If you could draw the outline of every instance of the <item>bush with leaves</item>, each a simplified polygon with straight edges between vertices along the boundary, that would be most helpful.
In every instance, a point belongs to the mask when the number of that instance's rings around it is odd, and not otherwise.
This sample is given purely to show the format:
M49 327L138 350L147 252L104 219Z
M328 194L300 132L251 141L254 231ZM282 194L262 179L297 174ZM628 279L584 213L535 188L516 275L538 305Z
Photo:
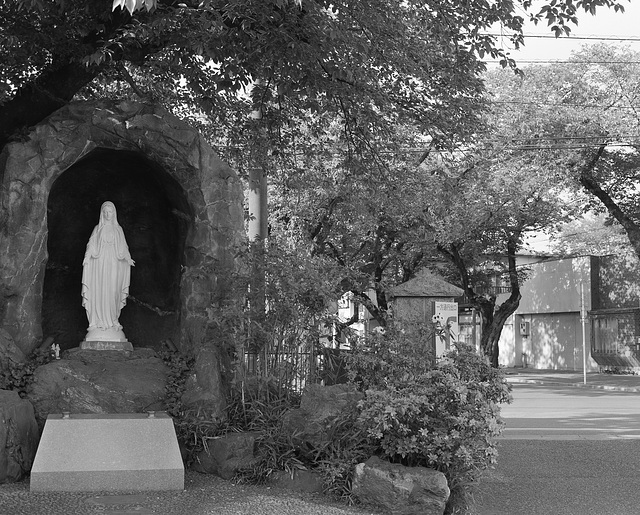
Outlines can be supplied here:
M261 484L266 482L274 471L282 470L292 473L296 469L305 469L309 463L302 455L295 442L295 436L284 424L284 414L291 410L300 406L300 397L296 392L286 389L273 377L261 377L255 376L236 386L227 408L227 419L224 425L225 432L240 431L255 431L259 433L256 443L256 462L250 467L237 473L236 479L243 482L249 482Z
M383 333L371 333L359 342L355 341L350 351L345 354L346 364L350 381L354 383L363 391L372 388L381 388L403 382L409 382L432 369L435 361L435 357L432 350L433 328L426 326L413 326L410 331L399 330L392 326L386 328Z
M161 355L170 372L166 387L165 405L168 414L173 417L178 439L184 452L187 466L191 465L197 458L198 454L207 448L209 440L232 432L255 431L260 433L257 443L259 462L250 470L243 471L238 478L260 483L264 482L273 470L289 470L302 466L296 457L296 449L290 437L282 427L283 416L286 411L299 406L300 400L299 395L283 388L273 377L267 378L256 376L235 384L231 391L228 399L224 418L217 417L205 406L199 405L187 406L182 401L186 379L192 373L193 361L185 358L177 352L163 352Z
M452 492L448 512L453 513L465 506L469 492L483 470L496 462L496 440L503 428L499 404L511 401L510 388L501 371L491 367L484 357L478 355L473 347L459 343L456 348L437 361L432 370L414 375L409 370L406 375L410 380L404 381L401 374L396 373L382 385L378 381L368 380L373 386L367 390L365 399L361 401L358 422L376 444L376 454L393 463L434 468L445 474Z
M365 461L375 453L376 449L375 444L369 436L367 430L358 423L359 411L352 409L347 409L333 419L329 421L325 430L327 435L322 445L308 451L306 455L312 467L322 475L324 492L332 497L343 500L350 504L354 504L356 500L352 493L352 483L354 470L357 464Z
M212 415L212 411L203 406L186 406L181 399L185 389L186 380L193 370L194 358L186 358L179 352L163 351L159 354L169 369L169 374L165 388L165 408L168 414L173 417L177 438L185 454L186 465L192 464L199 452L205 448L207 439L219 435L221 431L221 421Z

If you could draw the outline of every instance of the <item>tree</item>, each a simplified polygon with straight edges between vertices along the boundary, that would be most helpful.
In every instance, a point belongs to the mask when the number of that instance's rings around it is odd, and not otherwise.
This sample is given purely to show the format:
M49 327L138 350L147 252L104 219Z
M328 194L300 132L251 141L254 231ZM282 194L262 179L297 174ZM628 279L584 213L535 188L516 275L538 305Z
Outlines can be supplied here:
M504 82L495 89L495 98L509 113L504 115L504 119L517 119L521 128L518 134L507 134L513 143L546 158L551 173L562 174L568 191L580 189L588 194L580 213L592 210L596 213L606 212L624 231L636 254L640 256L640 219L638 187L640 164L640 118L637 112L636 100L640 92L639 67L640 53L607 45L594 45L574 54L570 62L560 67L532 67L524 70L524 77Z
M464 167L437 168L429 181L424 222L432 229L438 250L453 266L455 280L464 290L469 301L478 311L482 319L481 348L494 367L498 366L499 348L498 344L504 324L518 307L521 297L520 286L524 278L523 271L517 268L516 258L523 245L525 235L559 221L564 214L556 199L557 189L546 175L543 163L529 160L527 153L497 147L489 152L483 147L470 156ZM490 283L497 274L506 278L511 290L509 295L501 304L497 304L497 293Z
M582 217L561 225L555 233L551 234L550 245L552 252L564 255L598 255L621 254L628 252L630 248L629 240L622 227L614 220L605 214L587 213Z
M366 148L354 150L341 125L327 112L306 120L293 119L298 130L291 144L298 152L298 158L273 169L270 181L270 236L327 259L333 263L333 273L341 293L350 293L366 308L381 326L387 325L388 288L413 276L424 256L426 244L418 216L422 208L417 192L422 186L422 173L415 165L415 153L401 148L400 144L416 138L399 130L394 139L376 139ZM328 124L327 130L317 131L317 124ZM373 299L368 294L372 290L376 293Z
M434 150L426 159L420 156L420 137L412 127L399 127L395 140L375 140L367 151L354 158L349 152L348 139L341 138L340 126L334 122L333 130L317 131L313 129L320 120L294 120L301 132L293 139L295 148L301 149L301 160L272 175L271 231L279 236L286 234L300 248L311 248L314 254L324 256L335 262L334 274L341 282L342 291L350 292L364 304L381 326L387 324L388 290L428 266L442 266L443 255L452 267L451 280L462 287L483 318L482 347L497 366L499 337L504 323L518 306L522 273L516 269L516 255L522 247L525 234L559 222L567 214L557 199L561 175L553 179L547 172L544 158L508 144L497 144L491 133L457 154ZM511 285L511 297L498 306L496 292L489 289L489 276L504 273ZM486 127L503 121L497 112L486 118ZM424 161L422 166L415 166L418 156ZM411 141L415 144L408 149L401 146ZM368 295L372 289L375 293L375 303ZM511 131L520 129L516 122Z
M259 79L262 86L253 91L254 108L271 99L296 98L305 108L319 108L319 97L335 101L354 134L370 131L379 111L392 112L419 125L422 131L443 142L464 138L474 124L481 102L482 83L478 74L485 68L478 58L486 54L501 58L507 67L515 64L484 30L498 23L508 30L516 47L522 43L522 19L511 0L496 3L455 0L402 2L379 0L372 2L345 1L328 3L304 0L174 2L167 0L84 1L80 0L1 0L0 5L0 58L4 65L0 71L0 147L65 104L96 78L117 77L132 82L127 67L134 64L158 82L176 84L181 76L186 80L192 100L207 112L213 112L224 93L234 93ZM565 0L544 5L533 17L539 19L546 18L556 33L568 31L578 7L594 13L596 6L623 7L615 0ZM522 1L523 8L532 9L531 0Z
M370 150L374 145L394 138L399 127L407 128L405 142L412 142L417 134L422 145L436 151L464 143L480 131L482 110L486 108L481 73L486 68L480 59L486 55L500 58L507 68L516 64L485 30L498 23L510 33L515 46L522 44L522 19L512 1L472 2L465 0L394 1L390 0L325 2L309 0L147 1L129 0L114 3L107 0L0 0L0 139L0 149L72 99L97 96L135 96L165 102L179 114L191 113L193 119L226 120L225 131L218 134L211 130L213 143L229 144L228 148L250 141L249 155L263 133L269 167L279 166L276 152L283 152L285 163L295 157L285 152L297 129L288 123L292 112L300 119L319 113L327 116L315 128L323 131L332 117L340 126L339 150L345 158L346 180L355 185L369 155L379 158L388 148ZM593 9L597 6L621 7L615 0L554 0L533 16L549 20L552 30L565 32L575 19L576 8ZM402 253L396 237L398 217L391 217L393 224L381 219L363 248ZM375 279L386 262L378 253L371 267ZM379 169L393 177L394 169L381 159ZM258 120L246 121L250 111L261 113ZM381 173L374 184L382 184L388 178ZM522 7L532 9L531 1L523 0Z

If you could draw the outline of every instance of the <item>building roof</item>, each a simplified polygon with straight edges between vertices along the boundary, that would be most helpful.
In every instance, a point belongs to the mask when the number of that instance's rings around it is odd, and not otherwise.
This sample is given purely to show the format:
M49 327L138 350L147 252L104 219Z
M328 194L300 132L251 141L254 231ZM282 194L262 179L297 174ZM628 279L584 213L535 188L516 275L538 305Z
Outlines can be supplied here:
M427 270L422 270L417 276L410 280L400 284L391 289L390 293L392 297L458 297L464 295L464 290L444 280L431 272Z

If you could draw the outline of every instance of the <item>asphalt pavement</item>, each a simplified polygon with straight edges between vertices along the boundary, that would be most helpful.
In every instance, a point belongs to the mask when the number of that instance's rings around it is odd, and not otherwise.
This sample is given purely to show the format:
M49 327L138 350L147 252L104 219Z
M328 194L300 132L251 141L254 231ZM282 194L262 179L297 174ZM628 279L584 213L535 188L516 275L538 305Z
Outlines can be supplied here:
M599 373L588 373L585 385L582 373L520 369L507 369L507 379L513 386L514 403L502 407L507 428L498 444L498 462L495 468L485 473L478 487L473 515L640 515L640 490L636 486L640 481L640 376Z

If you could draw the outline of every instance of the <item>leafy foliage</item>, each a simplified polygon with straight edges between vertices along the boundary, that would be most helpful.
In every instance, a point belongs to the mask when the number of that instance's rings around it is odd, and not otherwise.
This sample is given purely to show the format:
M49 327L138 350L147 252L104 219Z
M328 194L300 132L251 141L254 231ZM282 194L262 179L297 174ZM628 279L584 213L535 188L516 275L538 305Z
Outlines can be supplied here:
M548 176L562 179L568 193L564 197L575 201L575 206L566 201L567 211L575 216L591 211L608 214L625 232L636 253L640 255L640 239L637 185L640 156L637 152L640 122L635 103L640 87L638 76L638 52L603 44L586 46L573 55L571 62L561 67L528 67L523 77L516 80L499 74L490 81L490 89L496 101L495 111L503 122L497 136L509 140L513 146L530 155L530 160L545 161Z
M366 396L356 409L346 410L327 423L325 430L328 437L316 447L301 445L300 440L284 423L287 411L299 406L299 395L280 383L276 376L248 378L234 387L228 403L225 420L213 420L205 413L181 409L176 423L181 441L188 451L191 461L206 446L209 439L232 431L257 431L257 462L237 475L239 481L266 483L274 471L284 470L290 473L300 469L318 470L323 476L325 492L351 503L356 502L351 491L353 475L356 465L376 454L394 463L435 468L445 473L452 490L449 513L463 506L480 472L494 463L496 458L495 440L502 428L498 404L510 401L510 389L501 371L493 368L469 346L460 344L451 353L434 363L424 352L427 335L418 333L413 337L391 330L374 336L355 349L348 363L352 376L361 388L366 388ZM189 369L180 358L174 357L172 368L180 376ZM173 379L171 385L182 385L181 379Z
M389 327L382 333L373 333L368 335L360 342L355 342L350 351L346 355L346 366L349 372L349 379L363 391L384 388L394 385L413 382L433 368L435 361L435 356L430 354L434 333L432 328L423 325L417 327L412 331L399 330L393 326Z
M431 467L444 472L452 492L449 508L464 505L465 498L483 470L496 462L496 439L503 427L499 412L499 403L510 402L510 388L501 372L493 367L471 347L459 344L456 349L437 361L434 368L409 382L393 382L382 388L369 389L360 405L361 411L358 422L377 445L377 453L389 461L406 465Z
M224 278L226 285L233 293L211 308L212 331L219 335L219 347L229 354L229 370L223 370L229 387L225 417L217 418L216 413L201 406L186 406L182 400L186 382L193 373L195 359L166 351L162 356L170 370L165 401L169 412L174 418L178 437L187 455L187 463L191 463L211 438L235 431L251 431L257 429L264 433L265 445L282 444L277 431L281 413L300 402L298 392L301 385L314 380L310 365L314 358L323 321L327 316L326 304L333 296L332 283L323 273L322 262L269 245L264 256L268 272L265 282L265 296L269 311L257 322L248 308L250 291L246 288L253 269L251 255L245 247L238 249L239 260L246 265Z
M257 462L249 468L238 472L237 480L261 484L267 482L274 471L284 470L291 473L296 469L306 469L305 464L295 443L295 436L284 425L284 416L286 412L299 406L299 395L289 390L284 389L272 378L264 378L256 377L236 389L227 409L228 418L225 424L225 431L256 431L260 433L256 443L256 454Z
M476 125L478 108L482 107L480 73L486 68L481 59L485 54L500 59L504 67L516 65L494 36L482 32L500 23L516 48L523 43L523 19L513 2L469 2L464 0L399 2L394 0L321 2L306 0L255 0L166 2L154 0L102 0L91 2L80 0L3 0L0 4L0 59L5 66L0 71L0 145L58 109L95 78L117 79L130 87L129 96L142 94L129 69L136 66L148 80L165 92L177 91L179 97L212 118L226 99L254 84L250 109L261 109L268 103L290 98L299 108L316 112L330 107L342 113L351 133L365 135L384 125L384 115L418 124L421 132L447 141L468 137L470 128ZM553 1L534 16L544 16L565 31L577 7L619 6L614 0ZM533 3L527 0L517 4L531 11Z
M345 410L327 424L326 431L326 437L322 444L308 452L306 456L310 462L310 466L321 473L323 478L323 489L325 493L335 498L341 499L349 504L355 504L357 500L352 492L353 475L356 465L365 461L376 453L376 445L370 439L366 429L359 422L359 410Z
M166 392L164 403L166 411L173 418L177 438L184 452L186 464L190 465L195 460L198 453L205 448L207 439L222 433L222 421L215 417L213 413L202 406L186 406L182 400L186 382L193 370L194 360L186 358L177 352L163 351L161 357L169 369L169 374L165 388Z
M583 217L569 222L558 227L557 232L550 233L550 245L553 252L562 255L596 255L625 254L631 250L629 239L621 226L616 222L603 214L593 214L588 213Z

